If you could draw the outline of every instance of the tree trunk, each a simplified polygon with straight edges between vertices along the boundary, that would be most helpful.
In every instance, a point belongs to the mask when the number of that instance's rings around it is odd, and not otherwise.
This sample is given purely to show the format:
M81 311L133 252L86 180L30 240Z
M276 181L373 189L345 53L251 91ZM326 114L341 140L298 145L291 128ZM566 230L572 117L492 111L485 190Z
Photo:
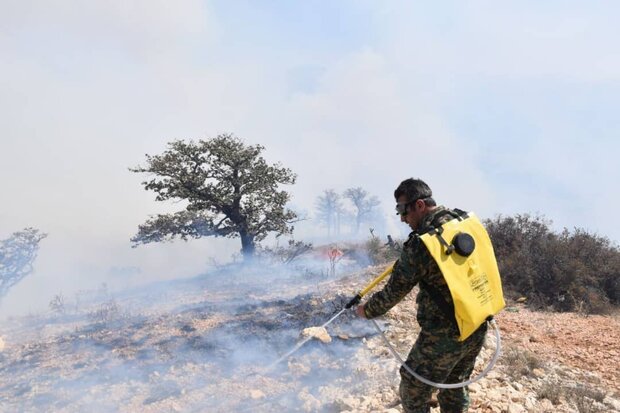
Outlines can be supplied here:
M242 254L245 260L250 259L254 256L255 248L254 235L250 234L245 231L239 231L242 245Z

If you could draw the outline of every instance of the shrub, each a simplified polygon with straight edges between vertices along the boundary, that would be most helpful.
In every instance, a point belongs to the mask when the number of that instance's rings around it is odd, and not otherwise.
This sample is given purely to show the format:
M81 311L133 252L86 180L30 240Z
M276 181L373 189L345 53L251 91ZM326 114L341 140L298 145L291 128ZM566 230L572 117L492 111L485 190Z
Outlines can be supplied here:
M493 243L503 284L507 294L527 296L529 304L541 308L549 308L561 311L575 311L580 309L586 313L604 314L620 303L620 249L607 238L593 234L581 229L576 229L572 232L566 229L559 233L553 232L550 228L551 222L543 217L517 214L513 217L498 216L494 219L484 221Z
M371 237L365 242L365 249L369 259L372 264L379 264L398 259L400 255L402 246L398 242L394 242L390 236L388 236L388 242L384 244L374 233L374 229L370 229Z
M575 404L580 413L597 413L602 411L596 404L596 402L600 403L605 399L605 394L603 391L584 385L579 384L575 387L566 387L565 391L569 399L571 399Z
M67 312L66 311L65 299L62 293L59 293L54 296L50 302L49 305L50 310L55 313L59 315L63 315Z
M556 383L552 383L545 380L537 391L537 395L539 399L547 399L555 405L560 404L560 399L564 392L564 389Z
M516 380L522 376L531 376L534 369L543 368L544 364L534 353L514 347L508 347L502 357L504 364L509 365L508 375L514 380Z
M303 255L313 250L313 244L300 241L296 241L293 239L289 239L287 245L287 246L264 247L259 245L257 249L257 255L260 257L265 257L271 260L279 263L288 264L298 259Z

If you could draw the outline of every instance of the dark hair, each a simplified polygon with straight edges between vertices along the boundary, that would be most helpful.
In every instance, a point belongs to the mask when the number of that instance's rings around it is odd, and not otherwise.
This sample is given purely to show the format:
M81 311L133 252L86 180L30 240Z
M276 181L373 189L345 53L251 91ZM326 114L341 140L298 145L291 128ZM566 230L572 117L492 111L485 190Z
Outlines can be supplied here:
M406 196L408 202L412 202L422 198L427 206L436 206L436 202L432 197L432 190L423 180L410 178L401 182L393 194L397 201L402 195Z

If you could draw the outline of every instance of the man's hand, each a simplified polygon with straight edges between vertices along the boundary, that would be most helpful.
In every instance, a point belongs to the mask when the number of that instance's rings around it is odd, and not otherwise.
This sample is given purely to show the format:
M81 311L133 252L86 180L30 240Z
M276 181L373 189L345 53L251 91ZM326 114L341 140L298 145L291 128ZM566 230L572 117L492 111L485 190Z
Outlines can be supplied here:
M364 306L364 304L360 304L362 305L357 306L355 311L357 316L358 316L362 318L366 318Z

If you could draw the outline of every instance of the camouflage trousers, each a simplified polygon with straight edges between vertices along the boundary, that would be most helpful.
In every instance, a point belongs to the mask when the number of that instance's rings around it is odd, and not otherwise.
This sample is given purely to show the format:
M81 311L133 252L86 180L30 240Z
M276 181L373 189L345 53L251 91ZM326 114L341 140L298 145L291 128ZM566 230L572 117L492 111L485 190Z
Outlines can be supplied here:
M483 346L487 328L486 323L464 341L460 342L449 329L429 331L425 330L421 331L414 346L410 352L406 362L409 367L419 375L434 382L443 383L458 383L469 379L474 367L475 361ZM430 409L429 404L434 388L416 380L402 365L400 371L401 376L400 393L403 408L405 413L428 413ZM439 389L438 397L441 413L457 413L466 412L470 402L467 387L455 389Z

